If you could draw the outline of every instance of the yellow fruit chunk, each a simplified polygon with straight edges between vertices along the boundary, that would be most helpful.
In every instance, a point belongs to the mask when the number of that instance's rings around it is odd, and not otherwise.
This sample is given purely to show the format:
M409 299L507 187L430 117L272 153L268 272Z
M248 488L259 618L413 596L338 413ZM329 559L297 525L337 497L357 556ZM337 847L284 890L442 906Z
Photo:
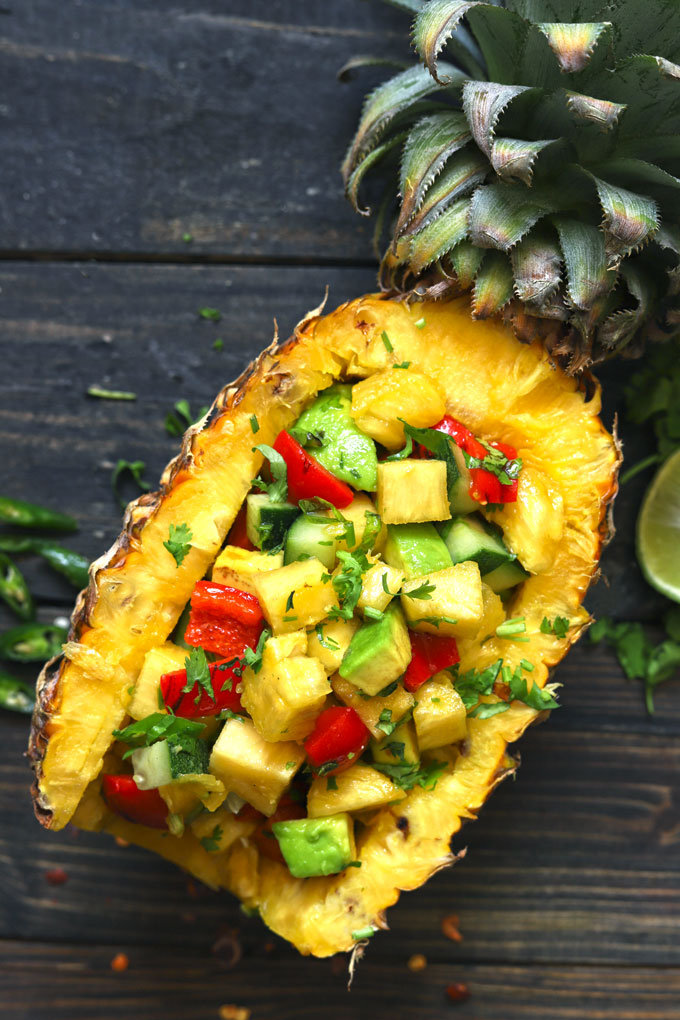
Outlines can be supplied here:
M451 516L448 498L446 464L440 460L403 460L378 464L377 481L377 502L380 515L385 524L401 524L448 520Z
M160 795L167 805L171 815L176 817L172 818L171 830L175 836L183 833L183 820L193 813L201 806L212 812L221 806L226 797L227 791L220 779L209 773L203 774L187 774L180 776L171 783L158 788Z
M439 422L446 412L446 403L440 391L429 377L418 372L400 369L393 369L370 376L353 386L351 414L360 429L390 450L396 450L404 446L405 436L401 419L415 427L429 427Z
M505 504L492 518L503 530L504 540L509 549L518 556L525 569L531 573L541 573L550 568L555 560L564 532L564 499L545 473L527 464L520 473L518 481L517 502Z
M379 611L384 611L392 599L399 591L405 579L404 574L397 569L388 565L381 560L377 560L362 577L362 588L360 597L357 604L358 609L363 612L367 607ZM369 560L375 559L369 556Z
M219 554L212 571L212 580L218 583L237 588L241 590L256 594L252 579L253 574L272 571L283 566L284 556L283 552L271 554L247 550L234 546L226 546Z
M270 572L253 575L253 584L264 614L275 634L285 633L312 626L324 619L332 607L338 605L336 594L324 565L313 556L308 560L293 563Z
M460 696L454 688L450 679L444 674L438 674L418 688L413 716L420 751L442 747L463 740L467 735L467 722L465 706Z
M305 757L304 749L293 741L271 743L266 741L257 731L250 719L232 719L227 720L212 750L209 767L211 772L221 780L227 791L236 793L265 815L272 815L279 801Z
M200 840L203 847L208 853L223 853L239 839L244 839L251 835L256 827L257 823L256 819L241 819L226 808L222 807L212 813L206 812L202 813L189 824L194 835Z
M358 619L354 618L351 620L337 619L320 624L308 634L308 652L320 661L327 673L331 675L337 671L353 636L359 625Z
M162 674L176 671L184 668L186 659L189 653L184 649L170 642L167 642L161 646L152 649L146 654L143 665L136 682L128 711L134 720L140 720L153 713L160 711L158 694L160 687L160 678Z
M467 561L433 573L415 578L404 585L401 603L410 626L417 630L429 633L457 637L473 636L478 630L484 611L481 576L476 562ZM427 597L409 597L409 592L419 590ZM425 585L435 587L432 591L422 591ZM437 620L439 625L428 621Z
M261 669L257 672L246 668L242 680L243 687L242 704L249 713L258 732L268 741L300 740L309 734L331 688L325 669L320 661L304 654L286 655L284 650L274 647L280 642L286 644L293 635L285 635L279 638L271 638L266 642L263 652ZM305 645L306 635L303 631Z
M338 550L352 551L360 544L363 539L366 526L366 514L377 514L376 506L370 498L364 493L357 493L350 505L341 511L343 517L352 522L354 526L355 542L349 543L345 540L338 540L337 546ZM384 545L387 535L386 528L383 524L373 544L373 549L368 551L380 551Z
M397 685L393 692L383 697L377 696L366 699L356 686L338 675L332 678L333 692L339 701L355 710L371 733L378 740L385 736L384 731L379 728L380 716L387 712L391 721L397 722L403 718L414 705L414 697L401 686Z
M372 738L370 743L371 751L374 761L383 764L416 764L420 761L419 750L415 728L412 721L407 720L396 727L390 735L386 735L380 740Z
M400 789L386 776L369 766L359 763L334 777L335 782L329 785L328 777L318 777L314 779L308 793L307 802L308 817L319 817L345 812L369 810L404 798L407 794Z

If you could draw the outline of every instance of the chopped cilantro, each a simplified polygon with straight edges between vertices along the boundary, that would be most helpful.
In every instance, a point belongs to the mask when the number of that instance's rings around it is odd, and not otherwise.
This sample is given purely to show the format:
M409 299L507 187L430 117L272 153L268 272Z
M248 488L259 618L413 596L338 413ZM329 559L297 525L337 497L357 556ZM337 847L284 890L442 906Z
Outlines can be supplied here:
M201 689L208 694L214 703L216 700L212 685L210 670L204 650L198 646L190 649L189 656L185 660L185 666L187 681L182 689L182 693L190 693L198 684L198 690L196 698L196 705L201 699Z
M398 593L393 593L389 590L387 578L388 577L387 572L383 572L381 576L381 580L383 591L391 597Z
M222 317L221 313L218 309L210 307L203 307L198 310L199 318L214 322L220 321Z
M262 491L266 491L271 502L278 503L285 503L288 495L287 476L287 467L286 462L282 456L270 446L263 444L259 444L252 448L262 453L269 462L271 473L274 480L271 484L256 478L253 483Z
M454 686L461 698L465 707L468 711L474 708L478 703L480 696L490 695L493 691L493 686L502 668L502 658L498 660L483 670L478 671L473 668L454 679Z
M404 361L400 363L395 363L392 368L399 369L408 369L410 366L411 362L409 361Z
M680 635L675 612L671 610L665 617L664 623L668 639L656 644L648 637L641 623L637 622L615 622L607 618L600 618L590 629L590 639L594 642L605 640L614 650L621 666L628 679L641 679L644 683L646 709L650 715L654 713L654 703L653 699L655 688L675 675L680 667Z
M316 625L315 630L320 644L328 650L332 650L334 651L339 650L339 643L330 637L324 636L323 629L323 625L320 623Z
M383 330L381 334L381 338L386 350L390 353L394 352L393 351L393 346L388 335L386 331Z
M149 491L151 487L149 483L142 478L146 465L144 461L138 460L132 462L124 459L119 459L112 473L111 480L111 485L114 493L121 507L125 507L125 501L121 496L118 488L120 480L126 473L130 474L139 488L143 491Z
M398 461L409 458L413 451L413 438L408 434L405 438L405 445L402 449L387 457L385 461Z
M362 866L362 862L358 860L353 860L355 861L350 861L346 866L347 868L351 867L356 868L361 868Z
M298 621L298 617L295 615L290 616L289 614L289 616L285 616L282 618L282 622L286 623Z
M201 838L200 843L205 850L210 853L216 853L220 848L220 843L223 832L222 828L216 824L211 834L212 835Z
M337 529L337 538L351 547L356 544L355 528L353 522L347 518L330 502L320 497L315 497L311 499L303 499L299 501L299 507L306 514L310 520L320 523L327 524L331 522L325 511L328 511L341 527Z
M227 720L232 719L244 724L245 722L245 717L237 713L230 709L226 708L221 710L219 714L219 718L223 720Z
M326 776L336 768L340 765L338 760L332 760L322 764L321 766L314 770L315 774L320 777Z
M497 714L507 711L510 707L510 703L501 700L493 703L480 703L468 713L472 717L482 719L489 718Z
M364 607L364 616L370 619L377 620L381 620L384 616L383 612L373 607Z
M262 667L262 654L266 640L271 636L271 631L264 629L261 634L255 649L248 647L244 650L243 657L243 661L245 665L251 668L254 673L258 673Z
M165 428L167 433L172 436L177 437L182 436L188 427L192 426L206 415L209 409L207 405L200 408L198 413L194 416L189 403L186 399L178 400L174 405L174 413L169 411L165 418Z
M163 711L166 707L166 705L162 690L159 684L157 692L157 706L159 711ZM132 685L128 692L131 696L136 686Z
M392 721L392 713L391 709L386 708L381 711L376 727L388 736L393 732L396 726L396 723Z
M131 391L111 390L94 385L89 387L86 392L88 396L104 399L124 401L133 401L137 399L137 394Z
M285 609L286 612L292 609L293 607L295 592L293 589L289 594L286 602Z
M181 239L185 243L191 243L194 239L192 234L189 232L184 232Z
M564 638L569 630L570 622L568 618L558 616L551 620L544 616L540 628L541 633L552 634L559 638Z
M250 415L250 425L253 435L259 431L259 424L256 415Z
M424 582L414 589L407 591L402 591L403 595L410 599L431 600L432 596L432 592L436 590L436 585Z
M441 698L437 697L431 697L430 701L434 704L438 704L441 702Z
M224 341L220 338L216 338L212 344L213 350L219 352L223 351L224 347Z
M521 669L516 669L509 681L511 699L520 701L532 708L541 711L560 707L553 695L556 688L561 685L552 684L546 685L543 689L534 682L529 689L526 677L522 676Z
M123 759L128 757L136 747L148 746L159 739L178 736L198 736L204 729L206 724L165 713L153 713L144 718L130 724L122 730L115 729L111 734L118 740L131 745L131 749L124 754Z
M170 524L169 529L169 535L168 540L163 543L164 546L173 557L178 567L179 567L188 553L191 547L192 532L186 522L179 525Z
M437 628L443 623L456 626L458 620L445 615L441 617L436 617L426 616L415 619L410 625L414 626L419 623L428 623Z
M329 775L327 778L326 787L327 791L338 791L338 786L337 781L335 776Z
M433 790L446 767L446 762L433 760L421 765L404 763L392 764L373 763L373 767L387 776L400 788L409 791L417 785L428 791Z
M295 769L297 764L296 762L291 760L291 761L286 762L285 767L286 770L290 771Z
M487 451L483 458L478 458L465 455L465 459L469 468L481 468L495 475L503 485L510 484L517 479L522 467L522 462L521 458L510 459L500 450L481 439L477 439Z
M386 687L379 691L377 697L385 698L392 694L397 688L398 684L397 679L388 684Z
M405 758L405 743L398 741L390 741L384 745L384 750L388 751L397 759L404 762Z
M415 326L420 329L424 328L426 324L426 321L424 317L422 317L415 321Z

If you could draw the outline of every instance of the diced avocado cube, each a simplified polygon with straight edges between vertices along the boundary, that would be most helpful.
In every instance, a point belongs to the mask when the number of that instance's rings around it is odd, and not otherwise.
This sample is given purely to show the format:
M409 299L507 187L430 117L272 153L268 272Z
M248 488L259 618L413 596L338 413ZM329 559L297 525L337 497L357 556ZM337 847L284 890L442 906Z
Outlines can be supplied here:
M388 525L388 536L383 555L386 562L402 572L408 579L444 569L452 565L451 556L443 540L432 523L418 523L414 524Z
M407 460L380 463L378 470L377 497L378 510L382 520L387 524L405 524L447 520L451 517L448 497L446 464L440 460Z
M356 489L375 491L376 485L377 457L374 441L358 428L351 415L351 385L336 385L321 393L314 402L300 417L294 426L289 430L300 443L308 449L309 453L334 475Z
M411 658L411 646L404 617L399 607L395 605L389 607L381 619L366 621L354 635L340 666L340 675L369 695L375 695L403 674Z
M305 878L338 874L354 860L355 850L353 831L353 822L349 814L343 813L321 818L305 818L273 823L272 829L291 874L297 878Z
M477 561L482 577L503 564L513 561L516 557L506 547L499 533L476 515L470 515L463 517L457 517L441 526L440 531L454 564L467 561Z

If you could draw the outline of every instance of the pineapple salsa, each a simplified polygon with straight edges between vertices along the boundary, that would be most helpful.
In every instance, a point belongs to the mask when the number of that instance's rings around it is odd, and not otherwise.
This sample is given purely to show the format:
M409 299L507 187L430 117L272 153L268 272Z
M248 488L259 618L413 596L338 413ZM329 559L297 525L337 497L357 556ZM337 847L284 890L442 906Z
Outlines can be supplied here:
M101 782L109 809L136 823L180 836L189 828L206 852L221 853L243 839L302 879L361 866L356 838L378 809L399 804L415 786L432 790L465 744L468 715L483 719L506 710L515 699L541 710L557 706L551 690L531 684L532 663L524 659L513 670L500 659L482 669L459 670L459 643L473 650L494 637L524 642L525 622L505 611L515 589L529 576L493 521L494 513L517 498L522 463L513 447L477 435L446 413L445 401L431 379L404 363L354 383L337 384L321 393L271 447L256 444L259 422L251 418L254 443L265 461L207 578L199 581L170 641L148 652L132 693L129 724L114 733L117 755ZM172 527L164 548L179 566L191 546L191 521ZM569 621L542 621L558 637Z

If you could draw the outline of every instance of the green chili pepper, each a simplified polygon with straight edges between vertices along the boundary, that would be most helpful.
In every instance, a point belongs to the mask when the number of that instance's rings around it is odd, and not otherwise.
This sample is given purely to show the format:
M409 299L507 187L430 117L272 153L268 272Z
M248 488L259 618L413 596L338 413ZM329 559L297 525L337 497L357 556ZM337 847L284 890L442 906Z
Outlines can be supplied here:
M35 614L35 610L33 600L24 577L15 565L5 553L0 552L0 596L14 612L24 620L32 620Z
M31 687L7 673L0 671L0 707L14 711L28 714L32 713L35 700L35 692Z
M77 531L78 525L74 518L49 509L20 500L0 496L0 522L19 526L46 530L69 531Z
M11 535L0 535L0 550L9 553L28 553L32 552L41 555L52 568L63 575L75 586L80 589L88 586L89 578L88 573L89 565L88 560L80 554L45 539Z
M28 623L9 629L0 635L0 658L23 662L38 662L50 659L60 653L62 644L67 640L67 632L64 628L54 625L35 623Z

